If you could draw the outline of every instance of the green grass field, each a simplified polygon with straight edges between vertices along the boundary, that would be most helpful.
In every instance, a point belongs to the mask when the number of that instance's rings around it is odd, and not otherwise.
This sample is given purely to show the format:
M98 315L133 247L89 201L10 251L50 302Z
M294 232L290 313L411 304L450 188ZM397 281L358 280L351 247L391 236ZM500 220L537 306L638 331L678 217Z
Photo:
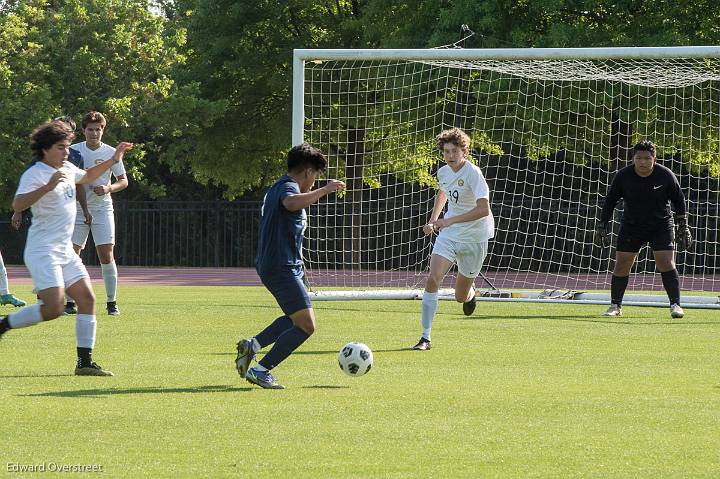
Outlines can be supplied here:
M117 374L112 378L74 377L74 319L65 317L39 326L10 332L0 340L0 474L12 477L46 477L54 474L11 473L12 465L101 465L103 477L214 477L331 478L480 477L617 478L718 477L720 473L720 311L688 310L683 320L670 320L667 309L625 308L624 318L602 318L603 306L480 303L474 317L464 317L456 303L442 301L433 330L433 349L427 353L407 350L419 337L420 301L317 302L315 306L319 320L317 333L274 373L287 390L261 390L240 379L234 368L234 346L239 336L251 336L280 314L270 295L262 288L121 286L122 317L100 315L95 360ZM344 376L335 363L338 349L351 339L367 343L374 351L374 369L361 379ZM29 287L14 288L19 297L30 298ZM61 477L89 477L94 473L63 473Z

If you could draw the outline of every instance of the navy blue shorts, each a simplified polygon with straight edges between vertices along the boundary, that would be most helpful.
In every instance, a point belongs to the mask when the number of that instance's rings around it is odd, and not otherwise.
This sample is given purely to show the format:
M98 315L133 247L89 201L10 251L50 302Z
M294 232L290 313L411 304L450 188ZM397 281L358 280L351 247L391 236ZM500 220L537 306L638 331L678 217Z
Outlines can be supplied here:
M263 271L257 270L262 282L275 298L284 313L288 316L300 310L312 308L311 302L303 281L304 270L300 267L286 266Z
M639 252L640 248L649 242L652 251L674 250L674 234L673 223L668 222L652 226L641 226L621 224L617 242L617 251L635 253Z

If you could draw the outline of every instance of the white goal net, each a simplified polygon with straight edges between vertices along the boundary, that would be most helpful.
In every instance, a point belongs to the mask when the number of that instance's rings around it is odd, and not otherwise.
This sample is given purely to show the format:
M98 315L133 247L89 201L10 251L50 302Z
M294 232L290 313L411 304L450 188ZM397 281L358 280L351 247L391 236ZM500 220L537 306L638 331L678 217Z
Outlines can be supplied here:
M473 138L472 155L489 182L496 230L482 274L498 289L608 290L615 253L614 248L600 249L592 244L593 229L614 172L628 164L631 147L642 138L657 144L658 162L675 171L685 194L695 245L691 251L676 254L683 291L720 291L718 233L720 206L720 49L681 49L648 49L548 50L545 58L540 50L429 50L389 51L295 51L294 142L307 141L324 151L330 160L327 177L345 180L349 189L343 196L330 195L310 208L304 253L308 282L315 288L420 288L424 283L433 240L420 231L429 215L435 193L434 174L442 164L433 139L441 130L456 126L465 129ZM649 250L642 249L627 289L664 291ZM616 211L612 235L616 235L620 211ZM475 285L488 287L481 277Z

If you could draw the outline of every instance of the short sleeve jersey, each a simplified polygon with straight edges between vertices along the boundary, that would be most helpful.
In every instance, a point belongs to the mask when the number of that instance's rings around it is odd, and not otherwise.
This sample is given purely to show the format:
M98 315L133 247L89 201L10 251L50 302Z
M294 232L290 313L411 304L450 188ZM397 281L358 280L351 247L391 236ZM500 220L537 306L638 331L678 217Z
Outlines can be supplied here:
M670 221L672 214L670 206L672 206L676 215L686 215L685 199L677 179L673 172L665 166L656 163L651 174L646 177L639 176L632 165L620 169L613 180L607 194L601 216L601 221L606 222L611 221L614 208L620 200L624 200L624 212L622 221L628 225L651 226Z
M98 185L110 185L113 174L116 177L127 174L122 161L113 166L101 175L93 182L87 185L82 185L85 189L88 209L98 211L113 211L112 195L108 194L99 196L93 192L93 188ZM103 162L111 158L115 152L115 148L103 143L95 150L88 148L85 141L71 146L71 150L76 150L82 159L83 168L87 169ZM79 202L77 206L78 211L82 214Z
M477 206L477 200L484 198L489 200L489 187L480 168L466 160L462 167L455 173L447 164L438 170L437 177L440 188L447 196L447 210L443 217L448 219L470 211ZM489 215L473 221L457 223L442 229L440 234L454 241L462 243L479 243L494 237L494 218L491 211Z
M25 249L26 253L49 254L61 257L75 254L72 247L71 238L74 226L76 214L76 182L81 180L85 176L85 172L66 160L61 168L70 174L71 182L60 181L52 191L45 194L31 206L33 220L29 230ZM39 160L23 173L20 180L16 195L30 193L47 184L51 178L58 170Z
M297 211L289 211L283 205L283 200L289 196L301 193L298 183L285 174L273 184L264 197L256 260L256 266L259 271L266 271L285 266L297 266L302 265L302 244L307 223L307 216L304 209Z

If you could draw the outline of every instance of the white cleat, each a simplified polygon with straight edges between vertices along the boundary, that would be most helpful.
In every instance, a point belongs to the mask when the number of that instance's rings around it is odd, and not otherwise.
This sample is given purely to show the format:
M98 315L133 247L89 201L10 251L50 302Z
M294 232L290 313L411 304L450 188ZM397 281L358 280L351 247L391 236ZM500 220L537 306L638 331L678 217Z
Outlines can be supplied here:
M615 304L611 304L611 305L603 314L603 316L610 317L618 317L623 315L621 307Z
M670 307L670 311L672 319L673 318L683 318L684 316L684 312L680 305L676 303L672 303Z

